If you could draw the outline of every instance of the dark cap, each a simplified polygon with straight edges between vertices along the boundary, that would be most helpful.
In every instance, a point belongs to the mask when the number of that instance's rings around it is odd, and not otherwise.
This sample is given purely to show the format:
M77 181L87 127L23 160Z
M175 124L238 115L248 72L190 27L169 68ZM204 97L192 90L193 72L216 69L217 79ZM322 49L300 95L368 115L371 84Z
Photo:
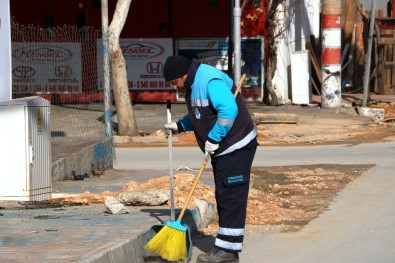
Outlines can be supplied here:
M191 61L186 58L182 56L176 55L172 56L169 56L166 60L164 66L163 72L163 76L164 76L166 81L170 81L178 78L183 76L188 73L190 67Z

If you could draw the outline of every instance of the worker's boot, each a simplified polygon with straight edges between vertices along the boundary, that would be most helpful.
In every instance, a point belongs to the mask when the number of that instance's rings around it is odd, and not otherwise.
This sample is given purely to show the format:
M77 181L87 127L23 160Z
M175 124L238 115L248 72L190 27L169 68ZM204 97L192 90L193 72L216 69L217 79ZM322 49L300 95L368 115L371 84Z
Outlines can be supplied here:
M200 254L197 259L197 263L238 263L239 261L238 253L232 253L217 249L214 248L212 251L206 254Z

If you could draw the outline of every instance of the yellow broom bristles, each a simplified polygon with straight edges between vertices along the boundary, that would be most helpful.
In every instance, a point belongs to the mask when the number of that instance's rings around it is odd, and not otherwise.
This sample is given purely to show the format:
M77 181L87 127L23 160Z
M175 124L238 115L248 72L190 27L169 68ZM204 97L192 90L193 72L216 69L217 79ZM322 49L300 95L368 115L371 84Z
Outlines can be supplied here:
M176 261L184 259L187 257L186 234L186 232L173 228L166 225L145 245L145 249L161 256L161 257L170 261Z

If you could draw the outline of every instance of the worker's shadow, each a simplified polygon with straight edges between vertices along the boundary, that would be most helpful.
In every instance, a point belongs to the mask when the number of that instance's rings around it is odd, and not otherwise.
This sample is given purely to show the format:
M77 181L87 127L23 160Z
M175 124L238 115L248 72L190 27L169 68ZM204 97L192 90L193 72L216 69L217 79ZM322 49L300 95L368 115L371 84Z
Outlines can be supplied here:
M200 216L196 210L194 210L186 209L181 221L182 224L188 227L191 234L199 234L199 229L196 223L200 223ZM170 209L156 208L145 208L140 210L141 212L150 214L150 216L156 218L159 222L159 224L166 224L166 221L170 221L171 220ZM181 211L181 209L175 209L175 220L177 220L179 215Z
M150 216L156 218L159 222L159 224L165 224L166 222L166 221L170 220L171 215L170 214L170 209L166 208L155 207L151 208L144 208L139 210L144 213L150 214ZM175 210L176 215L177 214L177 210Z
M199 250L205 253L207 253L211 251L213 249L215 241L215 236L211 235L205 235L200 233L198 234L193 234L192 237L192 241L193 247L195 247Z

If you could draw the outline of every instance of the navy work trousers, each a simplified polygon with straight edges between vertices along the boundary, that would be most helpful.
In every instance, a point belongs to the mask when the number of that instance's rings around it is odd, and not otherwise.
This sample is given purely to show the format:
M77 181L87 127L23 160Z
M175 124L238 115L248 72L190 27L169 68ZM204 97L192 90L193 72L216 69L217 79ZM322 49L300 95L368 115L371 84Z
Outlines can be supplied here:
M240 252L242 249L242 245L244 237L244 233L250 178L251 168L258 144L255 138L254 140L244 147L231 153L221 156L212 158L211 162L213 169L215 184L215 196L217 204L217 209L219 217L219 231L215 241L216 248L231 252Z

